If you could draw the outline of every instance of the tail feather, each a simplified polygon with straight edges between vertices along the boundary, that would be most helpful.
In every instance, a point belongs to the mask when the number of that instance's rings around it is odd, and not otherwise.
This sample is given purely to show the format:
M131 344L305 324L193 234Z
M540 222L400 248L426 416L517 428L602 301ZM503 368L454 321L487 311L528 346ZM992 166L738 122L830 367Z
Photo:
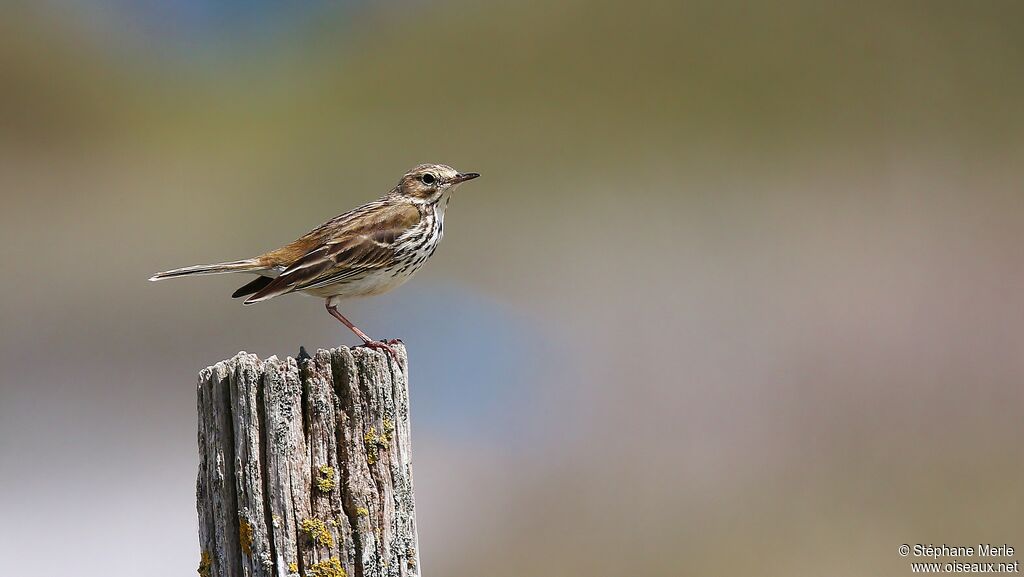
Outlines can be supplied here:
M183 276L219 274L238 272L255 272L263 270L267 268L259 259L247 259L243 260L212 264L191 266L157 273L148 280L155 281Z
M256 279L239 288L232 294L232 298L238 298L250 295L257 292L272 282L273 278L268 276L258 276Z

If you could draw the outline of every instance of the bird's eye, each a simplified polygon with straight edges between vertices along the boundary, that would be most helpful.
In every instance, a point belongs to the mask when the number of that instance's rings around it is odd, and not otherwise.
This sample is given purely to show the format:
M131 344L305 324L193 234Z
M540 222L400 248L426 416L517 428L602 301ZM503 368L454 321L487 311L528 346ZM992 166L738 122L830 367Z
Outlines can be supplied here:
M431 185L435 183L436 179L434 175L430 173L427 173L422 175L420 179L423 183L427 185Z

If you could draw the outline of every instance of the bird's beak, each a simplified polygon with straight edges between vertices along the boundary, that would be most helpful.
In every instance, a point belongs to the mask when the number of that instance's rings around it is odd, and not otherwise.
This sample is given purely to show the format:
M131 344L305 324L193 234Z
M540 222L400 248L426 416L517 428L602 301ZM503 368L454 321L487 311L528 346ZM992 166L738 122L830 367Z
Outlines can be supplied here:
M456 175L452 180L452 184L457 184L480 177L480 173L470 172L468 173L461 173Z

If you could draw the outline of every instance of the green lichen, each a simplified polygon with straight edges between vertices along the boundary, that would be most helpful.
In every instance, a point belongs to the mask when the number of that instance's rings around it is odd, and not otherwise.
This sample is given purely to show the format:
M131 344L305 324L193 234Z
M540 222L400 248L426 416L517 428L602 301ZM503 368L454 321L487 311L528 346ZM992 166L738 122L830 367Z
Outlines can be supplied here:
M334 468L324 465L319 468L319 476L317 480L317 487L321 492L328 493L332 491L337 485L335 478L336 473Z
M242 518L239 522L239 538L242 551L247 555L251 555L252 551L251 549L254 538L252 525L247 521Z
M367 508L363 507L359 507L356 509L356 513L358 516L367 517L369 516L369 511Z
M201 559L197 571L200 577L211 577L212 565L212 558L209 552L205 550L201 552Z
M307 577L346 577L346 572L342 567L338 558L332 557L325 561L313 564L306 573Z
M334 542L325 522L316 518L302 521L301 528L309 540L315 545L326 547L332 547Z

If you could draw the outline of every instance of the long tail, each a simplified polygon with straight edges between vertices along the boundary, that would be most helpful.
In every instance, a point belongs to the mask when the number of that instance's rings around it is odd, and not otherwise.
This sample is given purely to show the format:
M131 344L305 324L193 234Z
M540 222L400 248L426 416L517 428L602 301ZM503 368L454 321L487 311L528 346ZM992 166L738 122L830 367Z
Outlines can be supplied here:
M212 264L191 266L157 273L148 280L155 281L182 276L199 275L219 274L250 271L255 272L268 269L258 258Z

